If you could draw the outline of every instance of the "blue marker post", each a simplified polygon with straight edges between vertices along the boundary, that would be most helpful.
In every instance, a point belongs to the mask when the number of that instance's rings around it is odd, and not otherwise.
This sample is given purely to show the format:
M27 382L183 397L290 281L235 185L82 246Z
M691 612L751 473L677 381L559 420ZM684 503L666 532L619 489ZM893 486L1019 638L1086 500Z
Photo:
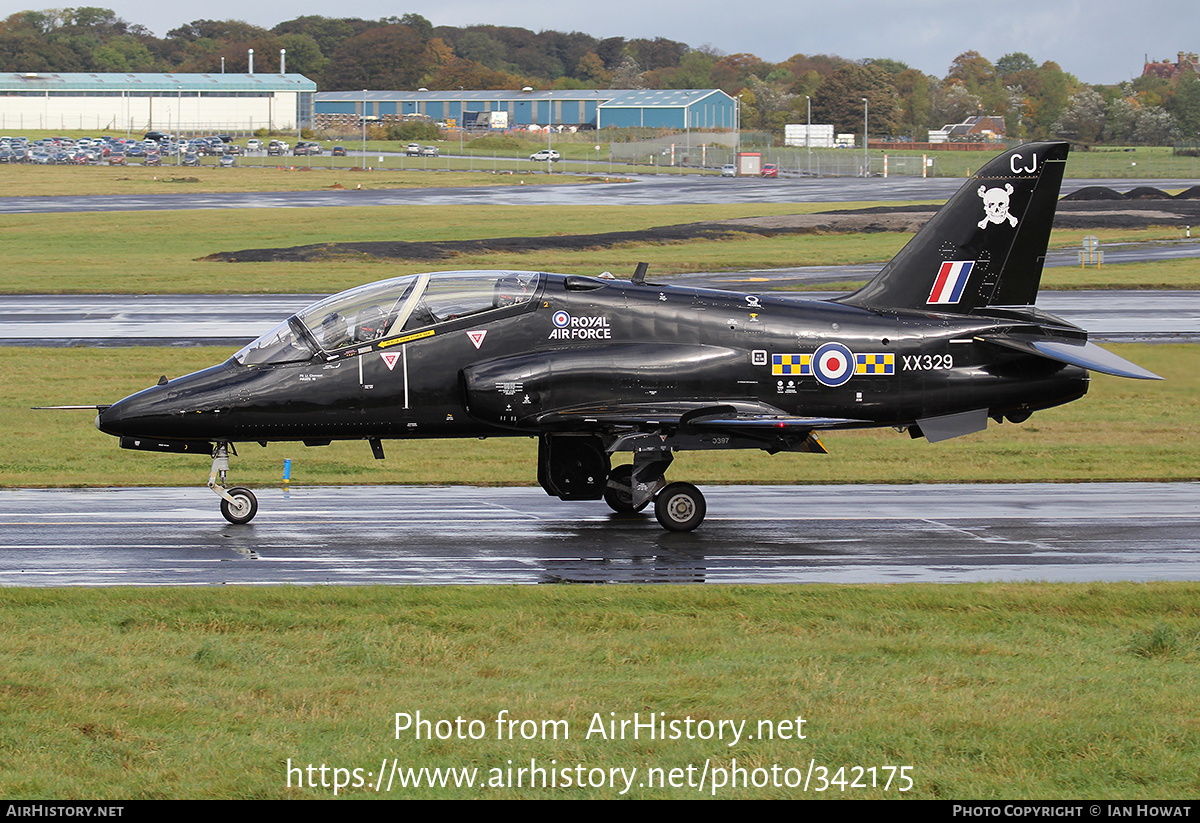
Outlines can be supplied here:
M291 462L290 458L284 460L283 476L282 480L285 485L290 484Z

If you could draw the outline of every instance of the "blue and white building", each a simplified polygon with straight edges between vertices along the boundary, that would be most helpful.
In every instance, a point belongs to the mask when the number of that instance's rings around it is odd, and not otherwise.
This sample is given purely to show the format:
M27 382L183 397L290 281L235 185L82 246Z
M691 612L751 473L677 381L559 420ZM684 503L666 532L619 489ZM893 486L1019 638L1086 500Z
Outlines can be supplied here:
M264 128L283 131L311 127L316 83L300 74L84 73L21 72L0 74L0 131L10 133L28 129L160 131L186 133L249 132Z
M458 124L479 120L479 113L503 113L501 118L481 118L493 123L506 122L506 127L518 129L535 125L592 128L619 127L731 130L736 126L736 100L718 89L686 90L535 90L365 91L318 92L315 98L316 123L372 121L397 121L415 119Z

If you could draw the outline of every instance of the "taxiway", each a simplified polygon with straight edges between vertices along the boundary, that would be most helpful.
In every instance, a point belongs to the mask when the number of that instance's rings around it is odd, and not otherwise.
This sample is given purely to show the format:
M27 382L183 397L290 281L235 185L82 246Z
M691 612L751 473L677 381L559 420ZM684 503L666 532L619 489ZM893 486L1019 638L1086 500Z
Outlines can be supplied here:
M722 583L1200 580L1200 483L1099 483L1088 484L706 487L710 514L702 529L684 534L663 532L651 515L619 516L599 503L561 503L535 488L368 487L261 489L259 516L248 526L231 526L220 517L216 497L203 488L56 490L0 490L0 586L363 584Z

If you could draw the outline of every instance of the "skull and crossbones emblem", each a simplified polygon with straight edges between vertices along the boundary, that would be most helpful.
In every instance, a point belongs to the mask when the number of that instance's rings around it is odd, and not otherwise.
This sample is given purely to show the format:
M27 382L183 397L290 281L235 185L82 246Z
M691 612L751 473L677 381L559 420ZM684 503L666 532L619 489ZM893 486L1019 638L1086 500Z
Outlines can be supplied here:
M1014 228L1018 222L1017 218L1009 214L1010 197L1014 191L1012 184L1006 184L1003 189L998 187L989 189L985 186L979 186L978 195L983 201L986 217L977 224L980 229L986 228L987 223L1000 224L1006 221Z

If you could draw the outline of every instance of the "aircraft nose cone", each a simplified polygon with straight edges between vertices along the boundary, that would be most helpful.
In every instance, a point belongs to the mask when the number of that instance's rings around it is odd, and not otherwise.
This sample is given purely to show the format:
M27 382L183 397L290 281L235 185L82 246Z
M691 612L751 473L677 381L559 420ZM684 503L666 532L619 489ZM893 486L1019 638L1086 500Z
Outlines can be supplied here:
M222 439L229 434L229 409L231 395L226 387L228 372L222 367L214 367L153 386L127 397L100 411L95 422L99 430L113 436L188 440Z
M95 424L97 429L108 434L118 436L129 433L128 428L133 416L130 412L131 398L126 398L104 409L100 410L96 417Z

